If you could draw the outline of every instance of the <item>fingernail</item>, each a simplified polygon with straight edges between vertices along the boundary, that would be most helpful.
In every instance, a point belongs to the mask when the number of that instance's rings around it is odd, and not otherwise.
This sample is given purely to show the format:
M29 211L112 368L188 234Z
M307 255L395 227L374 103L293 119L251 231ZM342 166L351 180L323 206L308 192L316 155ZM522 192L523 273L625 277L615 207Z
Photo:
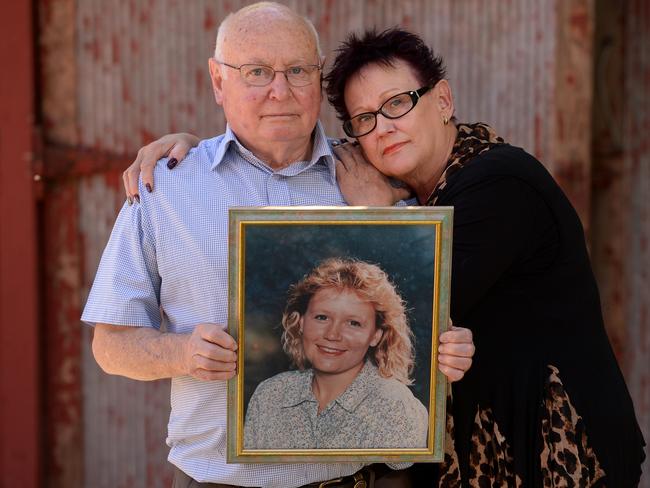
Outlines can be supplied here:
M135 194L137 195L133 195L135 196L133 197L135 201L138 201L136 202L140 203L140 199L139 194Z
M127 201L130 207L133 203L133 200L131 196L128 196L127 199Z
M349 142L347 139L348 138L340 138L339 140L341 144L343 144Z
M152 188L150 184L148 183L147 182L145 186L147 190L150 194L152 192Z
M336 146L340 145L340 142L335 140L331 142L332 147L336 147Z
M177 159L176 158L172 158L168 160L167 165L168 169L172 170L178 163Z

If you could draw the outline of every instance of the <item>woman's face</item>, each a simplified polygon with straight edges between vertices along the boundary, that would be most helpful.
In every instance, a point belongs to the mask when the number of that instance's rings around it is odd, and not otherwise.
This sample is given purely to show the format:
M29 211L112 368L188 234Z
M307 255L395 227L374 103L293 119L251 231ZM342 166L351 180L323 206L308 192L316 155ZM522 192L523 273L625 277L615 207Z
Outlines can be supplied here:
M445 97L449 85L443 80L421 97L414 108L405 115L397 119L388 119L381 114L377 114L377 124L374 130L366 135L359 137L358 141L370 163L383 173L409 183L423 183L445 165L448 149L448 138L442 116L450 117L453 112L451 97ZM345 88L345 103L351 118L361 113L377 111L388 99L398 94L422 88L422 83L418 79L409 64L401 60L396 60L391 67L372 63L363 68L348 81Z
M345 373L355 369L359 372L363 366L368 348L378 344L383 332L376 327L374 306L363 300L356 292L346 289L325 288L318 291L312 296L304 316L299 320L302 331L302 343L306 358L316 372L331 374Z

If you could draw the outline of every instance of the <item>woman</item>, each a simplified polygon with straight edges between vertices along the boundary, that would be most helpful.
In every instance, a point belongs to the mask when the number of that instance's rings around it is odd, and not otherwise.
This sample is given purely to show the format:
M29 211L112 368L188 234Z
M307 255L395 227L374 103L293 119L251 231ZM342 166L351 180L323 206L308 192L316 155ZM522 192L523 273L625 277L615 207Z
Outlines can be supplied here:
M453 320L472 329L477 351L473 366L463 381L453 386L455 451L461 469L458 477L452 457L441 469L440 485L487 483L512 486L635 486L639 481L643 441L628 393L604 330L597 288L592 274L579 218L563 193L540 163L522 150L505 144L487 124L454 124L454 102L442 63L416 35L397 29L377 34L369 31L362 37L351 36L341 48L328 77L327 95L342 120L347 134L357 138L361 151L345 147L338 151L341 158L341 187L354 204L362 189L346 173L367 169L363 156L385 175L399 179L412 187L420 205L454 205L455 213L451 303ZM376 196L392 194L388 185L379 190L362 185Z
M321 263L300 281L291 287L282 323L284 329L282 337L283 347L297 370L281 373L261 383L252 396L247 410L244 433L244 446L249 449L380 448L408 448L425 447L428 429L428 413L423 404L413 395L408 387L414 362L412 334L407 322L404 303L385 273L377 265L348 259L332 258Z
M637 487L645 445L635 417L633 406L604 329L597 287L592 273L580 219L562 191L539 161L521 149L509 145L485 124L456 124L452 94L442 63L417 35L398 29L350 36L340 49L327 79L327 92L349 136L357 138L358 146L345 144L338 146L337 178L349 204L392 204L397 193L387 177L398 179L412 188L420 205L450 205L455 207L453 246L451 314L454 321L472 329L476 351L473 366L461 381L453 384L453 426L448 427L454 438L436 477L438 486L587 486Z

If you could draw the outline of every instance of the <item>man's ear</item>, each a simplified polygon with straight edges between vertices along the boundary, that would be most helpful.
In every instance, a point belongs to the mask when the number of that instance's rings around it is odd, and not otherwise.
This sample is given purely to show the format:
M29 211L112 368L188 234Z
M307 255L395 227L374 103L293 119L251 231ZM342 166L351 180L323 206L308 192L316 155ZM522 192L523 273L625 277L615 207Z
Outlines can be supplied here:
M215 100L218 105L223 105L223 79L221 71L221 67L214 57L209 59L209 69Z

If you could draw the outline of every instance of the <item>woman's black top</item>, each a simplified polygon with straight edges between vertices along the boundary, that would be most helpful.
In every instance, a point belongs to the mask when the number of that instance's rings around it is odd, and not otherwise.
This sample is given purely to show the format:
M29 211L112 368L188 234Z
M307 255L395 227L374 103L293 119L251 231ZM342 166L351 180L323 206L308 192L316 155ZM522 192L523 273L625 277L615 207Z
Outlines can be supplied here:
M472 159L448 178L446 186L439 194L436 205L454 207L454 220L451 313L454 324L472 329L476 348L473 364L463 380L453 384L453 412L455 427L455 446L464 480L471 465L470 454L473 423L478 408L491 409L499 429L512 449L515 471L527 486L538 486L541 444L540 417L548 366L556 367L573 406L583 420L589 442L606 474L608 487L626 487L638 484L644 444L630 397L604 328L598 290L590 264L582 226L576 211L543 165L520 148L501 144Z

